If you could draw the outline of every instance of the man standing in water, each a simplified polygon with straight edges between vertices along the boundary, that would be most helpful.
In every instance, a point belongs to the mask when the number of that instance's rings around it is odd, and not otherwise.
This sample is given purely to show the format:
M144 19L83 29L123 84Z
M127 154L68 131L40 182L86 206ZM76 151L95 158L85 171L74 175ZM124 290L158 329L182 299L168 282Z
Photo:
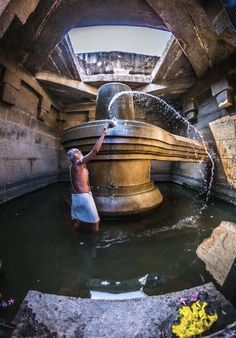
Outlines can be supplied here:
M74 222L74 228L79 231L81 230L89 232L90 231L95 232L99 231L99 227L100 219L97 210L90 188L89 177L89 173L87 169L86 164L94 158L99 151L101 147L108 129L108 125L104 129L102 134L92 149L87 155L83 156L80 150L76 148L70 149L67 153L67 157L72 163L70 167L70 178L72 187L74 191L72 194L71 217Z

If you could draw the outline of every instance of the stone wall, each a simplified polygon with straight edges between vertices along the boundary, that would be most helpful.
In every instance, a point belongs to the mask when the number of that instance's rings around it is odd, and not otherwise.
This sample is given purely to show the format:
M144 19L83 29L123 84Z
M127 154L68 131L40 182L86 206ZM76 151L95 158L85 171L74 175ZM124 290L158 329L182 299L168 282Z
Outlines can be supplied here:
M213 156L215 165L214 172L213 191L214 195L231 203L236 205L236 154L235 146L236 142L236 113L235 100L232 95L230 101L227 102L228 93L223 90L218 89L220 92L220 96L215 94L210 86L204 89L200 94L196 91L191 91L191 98L194 98L194 105L190 105L192 108L187 112L183 109L187 117L201 134L208 145L210 152ZM202 189L203 182L202 178L202 174L209 178L210 173L206 166L198 164L176 163L172 165L172 180L177 183L193 187L198 189Z
M223 193L228 195L230 199L234 200L236 195L235 191L236 189L236 115L232 116L226 116L218 119L210 123L210 128L216 144L220 162L219 163L220 167L222 168L221 173L221 179L215 189L215 193L220 196L222 192ZM227 180L228 186L225 185Z
M50 98L34 78L20 67L16 67L14 63L0 56L1 72L0 113L0 202L1 203L36 189L58 181L59 177L59 161L60 139L61 133L59 128L61 123L57 121L59 115L60 107L54 102Z

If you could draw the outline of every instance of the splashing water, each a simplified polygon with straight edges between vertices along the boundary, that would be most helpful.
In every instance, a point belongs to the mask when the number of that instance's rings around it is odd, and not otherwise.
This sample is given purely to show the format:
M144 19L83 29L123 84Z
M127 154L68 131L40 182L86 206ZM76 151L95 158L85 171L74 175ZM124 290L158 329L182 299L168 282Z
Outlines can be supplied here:
M147 229L138 232L134 230L135 231L123 231L125 230L119 231L120 230L114 231L110 231L104 232L102 241L95 247L98 249L102 249L107 248L113 245L121 244L129 242L132 240L145 238L145 237L149 238L153 238L161 233L170 231L175 230L189 229L193 229L198 227L198 218L195 214L195 216L191 216L183 218L181 218L178 222L168 226L159 226L151 229Z
M112 98L109 104L108 109L111 121L113 118L111 108L114 103L120 96L125 95L132 95L132 96L136 95L140 98L142 96L153 99L159 103L163 109L165 114L169 114L172 113L173 115L187 126L187 136L191 139L190 132L191 128L194 132L194 135L198 135L200 138L211 165L210 170L210 178L208 182L205 177L204 173L200 170L201 175L204 183L203 188L205 189L206 195L204 203L200 209L199 214L201 215L206 208L211 194L212 187L214 174L214 170L215 166L213 158L203 137L201 133L184 117L176 110L162 99L153 95L136 91L122 91L122 92L115 94ZM196 158L197 158L196 150L193 145L194 150Z

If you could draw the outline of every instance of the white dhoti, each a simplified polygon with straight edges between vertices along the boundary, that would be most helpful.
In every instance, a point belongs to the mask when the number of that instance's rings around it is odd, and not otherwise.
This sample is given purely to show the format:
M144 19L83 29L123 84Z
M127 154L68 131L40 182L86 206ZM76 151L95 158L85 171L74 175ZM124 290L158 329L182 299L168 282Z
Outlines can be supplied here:
M94 223L98 222L100 220L94 200L91 192L87 192L89 193L80 193L72 194L72 198L71 213L72 220L79 220L83 222Z

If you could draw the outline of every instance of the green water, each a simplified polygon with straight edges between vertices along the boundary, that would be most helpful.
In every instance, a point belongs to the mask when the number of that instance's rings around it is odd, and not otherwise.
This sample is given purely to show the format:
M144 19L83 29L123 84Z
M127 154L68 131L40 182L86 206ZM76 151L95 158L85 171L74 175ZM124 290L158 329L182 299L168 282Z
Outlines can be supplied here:
M14 316L28 290L36 290L44 292L71 296L90 297L90 291L110 292L115 293L138 291L142 288L147 295L155 295L192 287L214 280L205 269L204 265L197 257L195 251L204 238L208 237L214 227L218 226L222 220L236 222L236 209L228 204L215 200L210 201L207 211L199 219L195 218L199 209L199 198L196 198L196 193L174 184L158 184L164 196L164 201L162 205L144 215L117 221L109 220L102 220L102 232L96 235L79 234L74 231L70 219L70 213L64 201L64 196L68 189L66 184L57 184L25 196L0 206L0 256L3 260L5 271L0 277L0 292L4 298L15 298L15 304L9 308L0 310L0 316L10 319ZM236 269L234 264L222 289L215 283L218 289L236 306Z

